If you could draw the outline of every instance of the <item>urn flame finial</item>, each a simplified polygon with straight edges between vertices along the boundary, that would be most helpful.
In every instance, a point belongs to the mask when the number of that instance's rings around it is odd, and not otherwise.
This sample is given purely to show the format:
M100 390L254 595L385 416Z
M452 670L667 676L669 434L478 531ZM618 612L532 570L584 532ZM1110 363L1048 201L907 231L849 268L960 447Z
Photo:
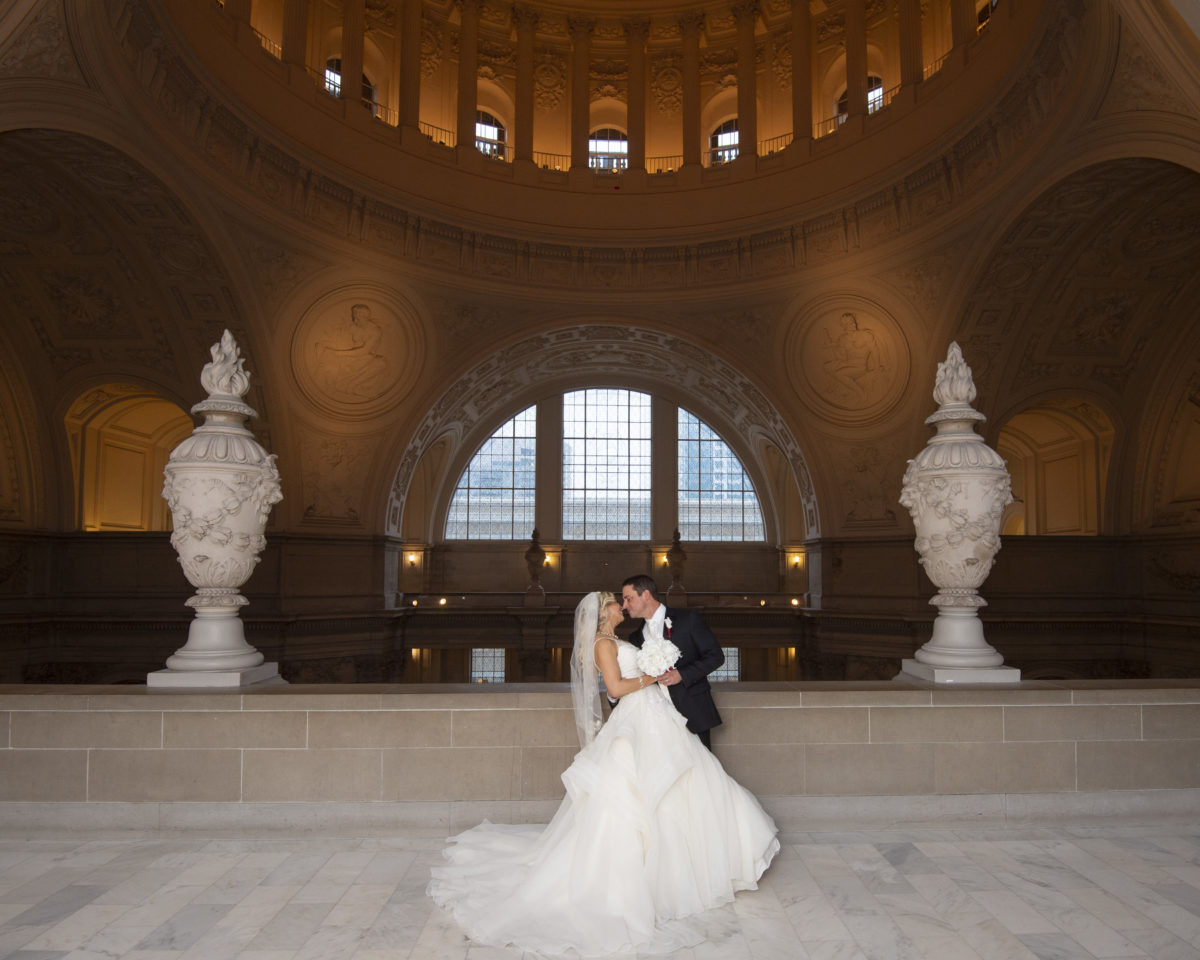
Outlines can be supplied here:
M243 398L249 389L250 374L244 370L243 361L237 344L229 330L225 329L219 342L212 345L210 349L212 360L204 365L201 374L201 383L210 396L217 396Z
M976 399L976 391L971 370L963 357L962 352L957 342L951 342L945 361L938 364L933 397L940 405L953 404L970 404Z

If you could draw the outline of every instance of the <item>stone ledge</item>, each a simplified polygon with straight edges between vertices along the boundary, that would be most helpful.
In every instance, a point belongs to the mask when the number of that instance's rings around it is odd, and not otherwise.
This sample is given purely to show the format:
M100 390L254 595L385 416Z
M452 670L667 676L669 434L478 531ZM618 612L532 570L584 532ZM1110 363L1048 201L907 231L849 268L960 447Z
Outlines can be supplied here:
M0 838L24 838L237 837L333 837L446 836L490 818L493 822L547 823L558 806L558 801L452 802L120 803L72 802L48 803L0 802ZM785 832L869 829L1000 829L1069 823L1080 827L1149 821L1195 822L1200 808L1200 789L1062 794L995 794L964 796L840 797L760 797L762 804Z

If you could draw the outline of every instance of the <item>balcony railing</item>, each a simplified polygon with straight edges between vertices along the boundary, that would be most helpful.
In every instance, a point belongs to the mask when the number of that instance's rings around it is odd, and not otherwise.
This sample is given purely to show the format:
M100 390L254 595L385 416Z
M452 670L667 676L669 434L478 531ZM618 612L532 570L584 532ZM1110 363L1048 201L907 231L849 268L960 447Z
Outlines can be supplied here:
M254 33L263 49L273 57L278 60L282 60L282 49L281 45L272 39L266 36L256 29L252 28Z
M837 129L846 119L846 114L841 114L836 116L824 119L814 124L813 135L814 139L819 139L834 133Z
M376 119L391 126L398 126L398 111L396 108L384 105L372 100L363 98L362 103L372 114Z
M794 135L790 132L775 137L760 141L758 144L758 156L767 156L781 151L791 144Z
M571 156L559 154L535 151L533 156L535 164L543 169L551 170L564 171L569 170L571 166Z
M683 159L682 155L667 155L665 156L647 157L645 161L646 170L650 173L656 174L671 173L679 169L683 163Z
M508 161L510 158L507 144L505 140L488 138L476 134L475 141L476 148L486 156L499 161Z
M923 79L927 79L939 72L949 59L950 53L949 51L930 63L926 64L923 71Z
M421 132L427 136L434 143L444 145L450 147L456 146L456 132L432 125L423 121L419 121L418 125Z

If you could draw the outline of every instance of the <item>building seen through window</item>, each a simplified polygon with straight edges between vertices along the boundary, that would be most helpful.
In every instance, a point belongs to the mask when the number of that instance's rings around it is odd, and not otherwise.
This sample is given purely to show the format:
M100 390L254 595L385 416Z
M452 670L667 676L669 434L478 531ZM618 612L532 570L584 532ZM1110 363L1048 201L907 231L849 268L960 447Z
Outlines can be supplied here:
M592 132L589 138L588 157L589 166L600 171L619 171L628 167L628 136L623 132L614 128L601 128Z
M867 76L867 113L873 113L883 106L883 81L879 76ZM837 101L837 113L839 122L844 120L848 113L848 90L844 90Z
M651 539L652 443L656 428L667 443L659 451L674 449L675 523L685 541L763 542L766 538L760 501L740 459L716 431L688 410L667 403L656 408L651 395L626 389L594 388L562 394L561 462L543 464L542 475L562 478L549 489L536 490L538 447L536 439L537 406L531 406L503 424L478 448L460 477L447 513L445 532L446 539L524 540L535 527L535 504L540 496L548 513L560 512L563 540L647 540ZM557 447L550 443L542 458L550 460L557 455Z
M732 161L738 156L738 122L735 117L719 125L712 133L710 137L709 160L711 167Z
M506 159L506 129L499 119L484 110L476 110L475 143L476 148L486 155L502 160Z
M329 58L326 62L324 77L325 90L334 96L341 96L342 76L342 62L340 58ZM376 95L375 86L364 73L361 79L361 97L363 102L374 107L376 103Z
M620 389L593 389L570 392L563 397L563 458L562 511L564 539L607 540L646 540L650 538L651 397L646 394Z
M762 517L757 497L740 461L730 448L710 427L688 411L678 408L678 526L683 540L704 541L760 541L764 539Z
M531 406L505 423L481 446L460 478L448 512L445 535L450 539L520 539L528 537L534 526L536 436L536 407Z

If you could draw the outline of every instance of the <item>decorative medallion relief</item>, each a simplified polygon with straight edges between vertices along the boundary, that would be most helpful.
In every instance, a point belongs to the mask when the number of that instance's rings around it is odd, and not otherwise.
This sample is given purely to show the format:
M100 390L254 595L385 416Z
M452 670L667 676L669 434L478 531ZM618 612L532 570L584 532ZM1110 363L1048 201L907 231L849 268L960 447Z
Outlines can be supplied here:
M544 112L552 111L560 105L564 99L566 87L566 70L565 63L561 57L549 51L544 51L537 57L533 72L535 89L534 98L537 108Z
M444 38L444 31L441 25L423 16L421 22L420 54L422 79L429 79L436 73L441 63Z
M657 60L652 71L650 85L652 97L659 112L665 116L677 116L681 108L683 83L679 57L672 55Z
M879 420L898 402L907 384L910 364L908 345L898 325L879 304L857 297L830 297L812 306L795 321L787 342L786 353L792 383L806 405L825 418L842 425L861 425Z
M371 417L399 402L409 392L424 360L424 345L415 316L407 305L384 290L365 287L355 290L340 289L318 300L301 318L292 341L292 362L294 374L305 396L320 410L342 418L358 419Z

